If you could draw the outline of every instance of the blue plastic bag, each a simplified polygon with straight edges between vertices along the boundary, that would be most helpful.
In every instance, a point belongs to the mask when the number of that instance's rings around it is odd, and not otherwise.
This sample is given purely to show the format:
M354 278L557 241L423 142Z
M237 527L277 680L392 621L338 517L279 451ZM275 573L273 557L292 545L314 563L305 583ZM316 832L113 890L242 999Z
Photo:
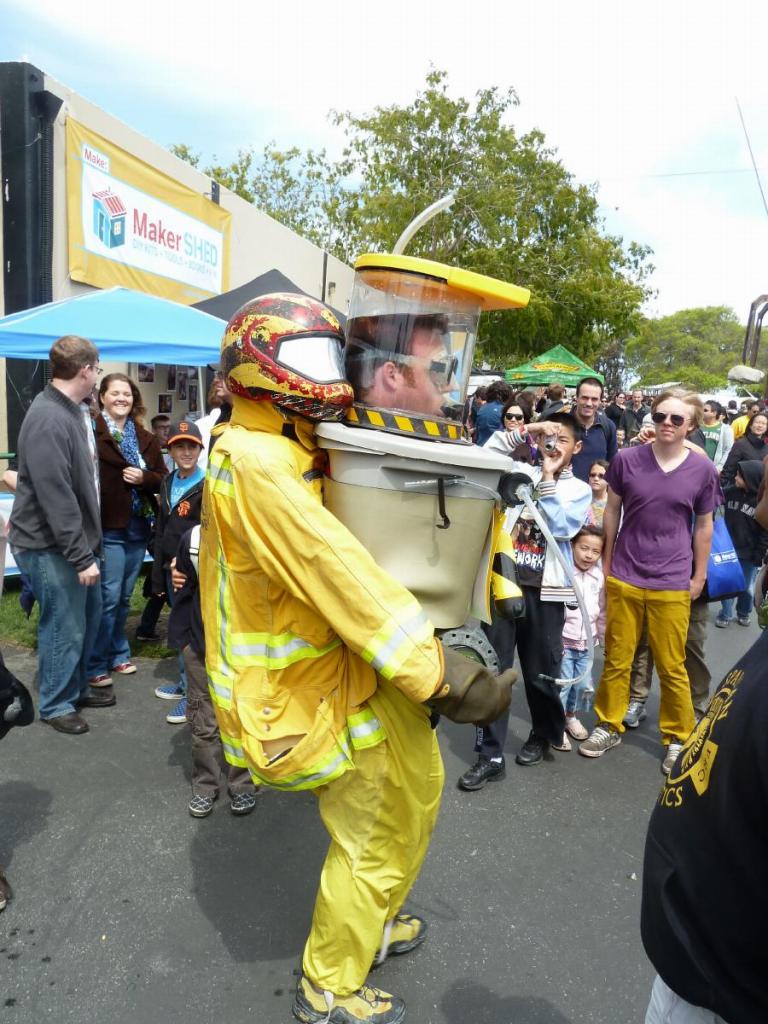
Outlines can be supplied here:
M708 602L733 597L745 590L746 582L724 518L716 517L714 521L712 544L708 562L706 587Z

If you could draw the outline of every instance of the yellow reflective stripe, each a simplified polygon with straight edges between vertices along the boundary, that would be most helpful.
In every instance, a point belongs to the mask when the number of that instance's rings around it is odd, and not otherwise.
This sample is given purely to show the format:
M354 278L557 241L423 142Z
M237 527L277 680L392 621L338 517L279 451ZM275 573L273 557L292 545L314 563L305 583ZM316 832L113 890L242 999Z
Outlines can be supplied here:
M230 675L228 667L228 644L227 639L229 630L230 610L230 596L228 584L228 575L221 559L221 552L219 552L218 566L219 582L217 606L217 613L219 632L219 643L220 671L222 675Z
M415 604L411 610L418 607L418 612L410 619L401 624L391 618L369 643L361 655L378 672L385 678L391 679L417 645L429 639L432 631L431 625L424 610Z
M257 665L271 669L281 669L302 660L321 657L340 646L342 641L337 637L324 647L318 648L294 633L286 633L275 635L263 633L232 634L227 644L227 656L230 663L236 665Z
M370 708L365 708L361 712L348 716L347 721L352 744L355 749L363 749L374 746L386 738L386 733L381 723Z
M211 671L209 667L208 672L209 692L214 703L225 710L230 710L232 705L232 689L230 680L215 671Z
M231 462L229 456L217 454L215 448L209 458L206 476L210 489L215 493L234 497L233 477L231 471Z
M247 767L254 781L280 790L293 791L316 788L329 783L353 766L352 750L370 748L386 739L386 733L381 723L370 708L364 708L359 712L348 717L347 726L337 739L332 750L324 757L314 764L282 779L276 779L266 772L248 764L244 751L237 739L222 732L221 739L224 755L228 763L241 767Z
M247 763L243 749L238 743L236 739L220 731L220 738L224 756L228 763L241 767L247 767Z

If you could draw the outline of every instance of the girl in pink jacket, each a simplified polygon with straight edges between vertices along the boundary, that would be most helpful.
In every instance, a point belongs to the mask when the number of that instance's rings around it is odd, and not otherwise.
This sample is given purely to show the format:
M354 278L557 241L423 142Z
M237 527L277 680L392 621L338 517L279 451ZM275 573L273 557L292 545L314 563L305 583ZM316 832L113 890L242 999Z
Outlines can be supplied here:
M603 643L605 627L605 583L600 564L604 541L602 529L592 525L585 525L573 539L572 546L576 582L581 589L587 609L591 633L595 643ZM588 658L586 632L580 609L566 606L563 639L564 652L561 668L561 678L576 679L585 671ZM585 739L589 732L578 719L576 712L590 710L594 689L592 679L587 677L579 683L563 686L560 694L566 714L566 732L562 749L570 749L568 735L577 740Z

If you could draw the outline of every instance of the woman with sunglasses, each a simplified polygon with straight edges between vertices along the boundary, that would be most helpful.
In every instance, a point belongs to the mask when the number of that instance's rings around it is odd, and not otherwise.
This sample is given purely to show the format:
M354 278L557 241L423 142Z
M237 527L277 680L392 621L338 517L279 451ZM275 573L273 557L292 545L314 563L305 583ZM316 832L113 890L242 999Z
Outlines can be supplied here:
M768 454L768 449L766 445L766 437L768 430L768 414L760 410L750 418L745 434L734 442L727 459L721 471L721 484L725 487L734 485L738 465L740 461L758 460L762 461Z
M515 395L504 404L501 414L503 430L494 432L483 446L500 451L518 461L533 465L538 464L538 453L535 443L531 435L526 435L526 440L512 448L509 444L509 438L505 436L515 429L520 429L523 425L531 422L533 407L526 393L522 392Z

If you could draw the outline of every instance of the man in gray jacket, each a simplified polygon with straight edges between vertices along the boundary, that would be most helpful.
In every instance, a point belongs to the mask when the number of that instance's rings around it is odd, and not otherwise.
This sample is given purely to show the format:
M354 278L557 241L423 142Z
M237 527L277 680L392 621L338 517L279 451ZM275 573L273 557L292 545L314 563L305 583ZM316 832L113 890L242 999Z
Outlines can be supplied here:
M82 734L90 728L78 712L81 707L100 707L115 704L114 694L89 689L85 669L101 616L100 557L102 541L98 489L98 460L87 402L100 375L98 351L91 342L73 335L56 340L49 354L52 382L35 398L23 422L18 442L19 454L17 491L10 521L10 541L18 567L29 577L40 608L38 634L39 684L39 718L64 734Z

